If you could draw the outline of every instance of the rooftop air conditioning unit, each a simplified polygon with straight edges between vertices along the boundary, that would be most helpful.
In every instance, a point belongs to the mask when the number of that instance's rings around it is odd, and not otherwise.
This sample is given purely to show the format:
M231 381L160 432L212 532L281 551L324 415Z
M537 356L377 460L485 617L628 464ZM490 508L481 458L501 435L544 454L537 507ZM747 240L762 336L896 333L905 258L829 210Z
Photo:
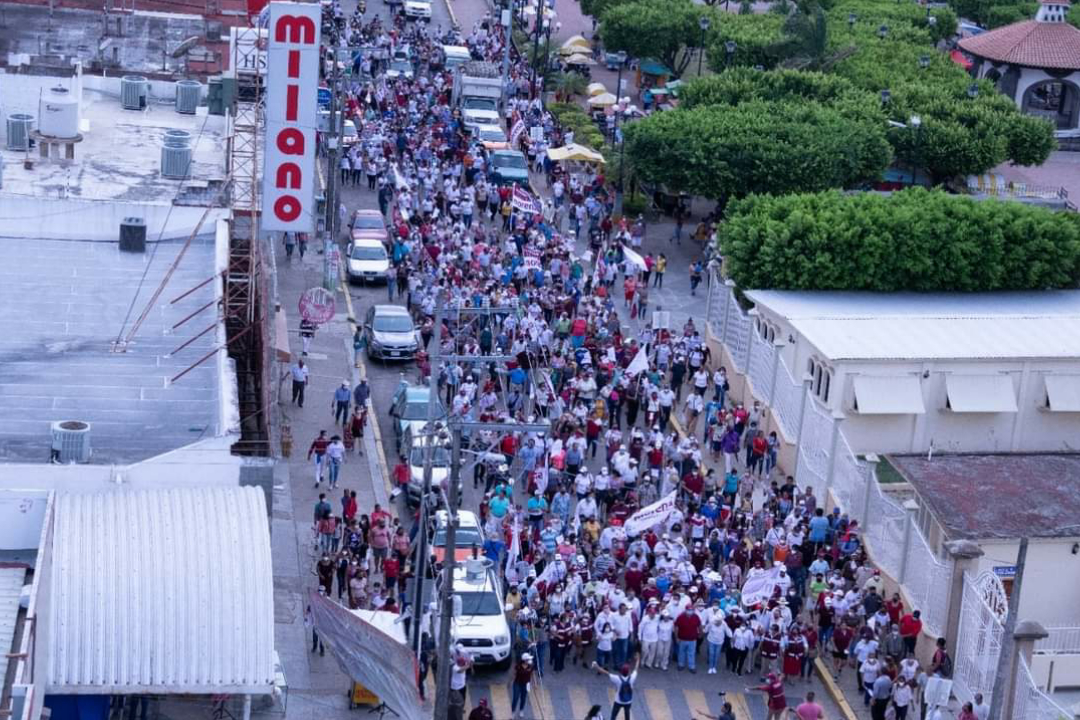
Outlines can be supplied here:
M191 134L186 131L173 129L166 131L161 152L161 173L163 177L178 178L184 178L189 175L192 158L192 150L190 146Z
M129 75L121 77L121 100L123 108L129 110L145 110L148 103L148 81L144 76Z
M175 108L178 113L185 114L196 114L202 94L202 85L198 81L192 80L181 80L176 83L176 91Z
M58 421L51 424L52 449L51 458L53 462L64 464L89 462L92 453L90 437L91 424L81 421Z
M23 151L28 150L30 137L34 122L34 116L22 113L15 113L8 116L6 125L7 129L7 149Z

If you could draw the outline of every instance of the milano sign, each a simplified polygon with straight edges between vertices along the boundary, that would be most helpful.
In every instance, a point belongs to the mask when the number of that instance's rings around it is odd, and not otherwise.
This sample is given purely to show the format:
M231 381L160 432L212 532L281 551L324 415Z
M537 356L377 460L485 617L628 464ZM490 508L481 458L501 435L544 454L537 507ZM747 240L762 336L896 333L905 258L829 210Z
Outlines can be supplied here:
M267 35L266 113L265 164L263 181L262 228L270 231L313 232L315 225L314 189L316 166L317 88L319 77L321 10L319 3L271 2Z

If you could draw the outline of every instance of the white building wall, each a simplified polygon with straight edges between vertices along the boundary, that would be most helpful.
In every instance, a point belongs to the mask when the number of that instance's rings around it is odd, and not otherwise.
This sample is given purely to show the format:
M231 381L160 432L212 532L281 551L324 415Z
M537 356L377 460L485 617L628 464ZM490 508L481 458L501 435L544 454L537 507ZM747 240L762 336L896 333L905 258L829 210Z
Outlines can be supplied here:
M1032 539L1029 543L1025 572L1022 584L1018 620L1035 620L1045 625L1080 625L1080 547L1077 554L1072 553L1073 546L1080 542L1080 529L1077 537L1056 539ZM985 555L979 559L977 574L999 567L1015 567L1019 544L1017 540L999 542L979 541Z

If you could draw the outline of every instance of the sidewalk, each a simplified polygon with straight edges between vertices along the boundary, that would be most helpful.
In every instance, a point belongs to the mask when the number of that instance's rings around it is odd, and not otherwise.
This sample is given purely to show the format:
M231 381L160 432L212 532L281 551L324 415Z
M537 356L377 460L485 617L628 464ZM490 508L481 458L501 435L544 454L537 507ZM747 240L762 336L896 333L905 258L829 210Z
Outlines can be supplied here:
M313 466L307 459L307 448L321 429L332 435L341 428L335 428L332 407L333 392L346 379L354 389L362 372L352 363L352 335L347 294L337 292L338 310L332 321L318 329L305 362L311 371L303 409L291 403L290 379L283 381L278 408L280 426L290 425L293 442L291 456L280 461L275 471L274 510L272 521L272 547L275 593L275 642L289 688L286 716L306 720L348 713L349 679L339 668L331 653L321 656L310 652L311 638L302 621L306 594L316 587L314 568L318 556L312 533L312 511L319 492L325 492L336 514L340 514L340 497L343 489L356 490L360 511L369 513L375 502L388 506L387 474L382 468L382 447L377 441L377 421L370 411L368 429L363 440L363 454L347 453L337 490L330 491L326 483L315 489ZM291 261L285 259L284 251L276 248L279 296L287 318L294 358L300 352L298 301L304 290L321 284L323 256L310 249L302 261L296 254Z

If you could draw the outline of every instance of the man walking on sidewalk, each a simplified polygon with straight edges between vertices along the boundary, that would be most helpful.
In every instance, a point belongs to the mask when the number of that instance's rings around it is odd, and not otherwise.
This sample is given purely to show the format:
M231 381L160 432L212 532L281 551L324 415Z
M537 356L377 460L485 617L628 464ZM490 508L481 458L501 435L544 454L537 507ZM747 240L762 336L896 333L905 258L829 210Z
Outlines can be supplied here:
M309 375L309 371L302 359L299 359L290 369L292 380L292 402L302 408L304 401L304 394Z
M314 456L315 487L319 487L323 477L327 449L329 445L325 430L320 430L318 437L311 444L307 457L310 462Z
M326 456L329 466L329 485L330 489L336 489L340 472L340 468L344 457L345 449L340 437L337 434L331 437L330 442L326 449Z
M340 387L336 389L332 405L335 415L335 424L342 425L349 419L349 406L352 395L349 382L346 380L342 382Z

